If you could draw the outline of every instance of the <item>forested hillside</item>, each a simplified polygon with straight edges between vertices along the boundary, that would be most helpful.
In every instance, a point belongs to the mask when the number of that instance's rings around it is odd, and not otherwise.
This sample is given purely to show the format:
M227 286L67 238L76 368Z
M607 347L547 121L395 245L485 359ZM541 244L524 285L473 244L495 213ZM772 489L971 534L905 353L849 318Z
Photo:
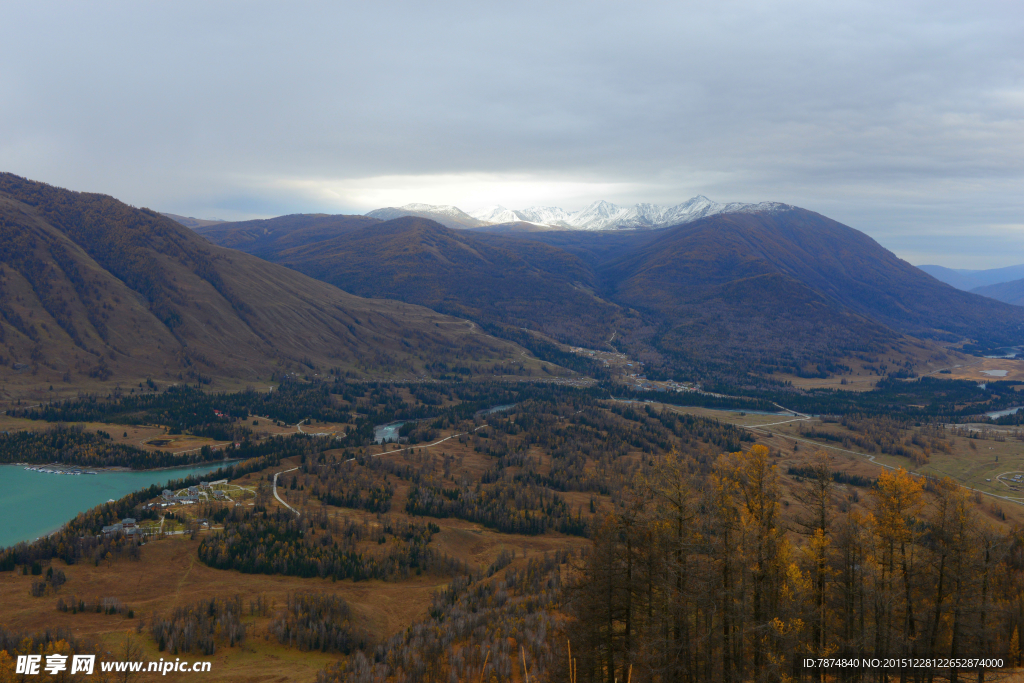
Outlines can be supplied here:
M537 331L560 343L607 349L614 347L645 363L648 374L660 377L695 378L755 386L774 372L807 377L849 373L852 359L894 358L947 362L941 346L963 341L976 350L1011 345L1021 339L1024 311L947 286L894 256L866 235L808 210L782 206L759 212L721 214L665 230L605 234L592 232L451 230L424 218L408 217L351 228L352 216L302 219L325 229L295 229L303 246L289 248L271 233L248 242L236 238L249 224L233 231L229 224L205 231L209 238L229 243L360 295L409 301L470 318L497 334L522 342L523 329ZM297 221L293 216L274 219L284 229Z
M188 378L206 381L217 375L255 380L316 367L355 373L420 374L428 363L463 361L491 365L504 359L524 359L518 347L486 337L464 323L406 303L367 301L290 270L239 252L215 246L179 224L148 209L135 209L105 195L76 193L3 173L0 177L0 364L8 381L75 384L121 378Z
M1017 306L1024 306L1024 279L1016 280L978 287L971 290L972 293Z
M349 230L361 228L379 223L379 219L355 215L297 214L268 219L225 223L217 223L194 227L195 231L213 243L262 257L284 250L295 248L329 239Z
M560 249L500 236L448 229L428 219L406 217L347 231L324 241L266 254L268 258L362 296L408 301L487 324L538 330L560 341L599 345L609 338L616 327L636 324L628 312L596 295L599 285L593 272L578 258Z

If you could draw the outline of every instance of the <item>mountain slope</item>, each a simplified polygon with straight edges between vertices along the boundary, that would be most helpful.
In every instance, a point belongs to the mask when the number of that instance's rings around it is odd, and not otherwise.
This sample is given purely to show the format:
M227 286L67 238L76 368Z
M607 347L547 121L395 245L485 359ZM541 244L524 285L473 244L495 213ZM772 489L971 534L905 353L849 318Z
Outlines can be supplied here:
M19 379L28 368L53 382L132 377L236 377L251 380L314 366L364 373L420 373L427 364L461 358L487 363L520 357L521 349L472 331L465 323L410 304L364 300L291 270L239 252L216 246L170 219L146 209L135 209L104 195L73 192L0 173L0 352L5 367L20 371L4 379Z
M978 287L971 290L972 293L983 296L1016 306L1024 306L1024 279L1016 280Z
M770 212L721 214L664 232L660 238L607 266L604 275L615 283L616 299L668 311L678 300L690 300L718 286L747 277L776 273L793 279L859 315L906 334L949 341L972 338L995 344L1008 344L1021 339L1024 311L955 289L936 280L892 254L863 233L811 211L789 207Z
M226 222L219 219L200 219L192 217L187 217L171 213L163 212L162 215L171 219L186 227L192 228L194 229L207 226L215 225Z
M315 244L276 253L270 259L362 296L396 298L486 323L538 330L563 341L571 339L596 344L610 337L613 324L621 316L618 307L594 295L596 284L592 270L572 254L543 244L471 231L450 229L428 219L405 217L349 231Z
M262 257L285 250L319 242L333 237L346 230L377 224L379 220L371 217L352 215L296 214L267 219L235 222L198 227L194 230L213 243Z
M1007 282L1024 278L1024 264L992 269L973 270L969 269L952 269L941 266L931 265L923 265L917 267L939 280L964 291L972 291L977 288Z
M903 261L860 232L811 211L769 203L756 210L747 206L662 230L600 231L558 230L491 232L487 229L450 230L431 221L408 217L342 232L320 242L267 254L267 258L361 295L391 297L458 314L507 332L521 327L539 331L565 343L606 348L609 341L646 364L651 374L728 378L746 382L751 373L781 372L798 374L849 372L843 366L884 364L878 358L947 358L939 344L921 346L920 337L944 344L972 339L982 347L1019 345L1024 324L1023 310L951 288Z
M972 277L958 270L935 265L922 265L917 267L938 280L963 291L968 291L983 284Z

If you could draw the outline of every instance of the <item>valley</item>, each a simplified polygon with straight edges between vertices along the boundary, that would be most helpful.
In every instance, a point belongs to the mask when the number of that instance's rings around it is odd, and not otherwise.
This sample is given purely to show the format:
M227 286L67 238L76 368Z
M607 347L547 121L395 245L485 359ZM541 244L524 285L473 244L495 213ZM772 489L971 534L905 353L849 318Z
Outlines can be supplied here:
M436 374L427 367L458 366L472 372L491 372L504 361L516 360L518 373L541 369L515 345L489 337L456 320L417 306L366 300L248 255L211 245L190 230L154 212L132 208L106 196L71 192L3 173L0 177L0 211L2 316L0 320L0 379L10 396L41 399L50 391L110 390L120 383L134 384L147 379L206 383L267 383L290 373L334 372L353 377L377 376L408 377Z
M749 680L768 665L798 681L802 654L859 651L879 639L890 654L952 652L954 635L1009 661L1020 648L1020 533L1024 520L1024 362L1000 351L1018 346L1024 310L939 283L855 230L803 209L777 204L711 211L660 229L571 231L512 223L447 227L424 215L341 216L302 214L239 223L190 220L191 228L104 196L75 193L7 175L0 177L0 226L11 239L1 257L0 457L6 527L0 550L0 681L10 672L8 653L130 652L133 659L186 658L210 662L218 680L371 683L570 680L569 669L593 681L675 671L680 680ZM945 589L953 580L966 616L951 621ZM918 628L936 635L926 649L914 635ZM86 469L88 476L46 473Z
M1020 3L647 2L643 3L83 3L7 3L0 54L0 401L0 683L1024 683L1024 142Z
M957 351L957 341L990 348L1011 342L1022 319L1021 309L954 289L901 261L861 233L816 214L792 207L774 206L764 212L720 213L661 230L596 232L558 230L491 233L479 230L454 230L422 217L404 217L357 226L354 217L293 216L264 222L261 241L248 243L241 237L249 227L226 224L198 230L220 244L231 244L363 296L399 299L474 320L490 333L526 345L542 358L565 365L565 359L544 342L624 353L645 364L652 379L713 382L750 389L781 381L808 387L829 385L832 380L862 387L898 366L905 372L923 374L965 361ZM589 375L601 368L583 365L572 368Z
M198 655L212 663L221 680L312 680L319 674L361 681L359 650L308 651L281 642L278 635L287 607L301 596L344 601L346 641L385 646L396 655L378 675L413 675L423 681L456 670L482 671L509 665L520 679L518 646L522 646L531 678L548 677L561 666L551 643L517 631L515 652L498 649L480 631L462 630L437 610L469 609L477 590L488 592L536 572L565 581L591 570L581 551L602 540L601 525L610 523L640 490L636 486L682 456L700 471L732 452L754 454L763 446L776 473L782 529L798 543L817 460L827 451L843 518L872 511L875 482L892 468L905 468L934 489L941 476L954 476L975 491L977 514L1000 530L1024 523L1012 472L1024 470L1020 431L966 423L934 427L858 417L833 418L741 407L727 410L636 400L608 399L551 383L509 385L492 381L477 384L285 385L274 392L213 399L224 419L209 411L180 427L201 434L219 421L245 442L240 454L251 457L206 479L226 479L223 498L200 495L198 504L167 503L157 487L97 509L104 524L134 514L148 534L143 545L77 558L74 539L89 515L46 544L11 548L0 559L27 568L34 560L61 573L59 589L19 571L0 573L6 628L29 633L44 626L117 652L129 638L141 658L168 656L153 633L160 617L193 604L230 598L241 606L236 644L213 635L214 648ZM207 399L167 389L148 407L129 402L70 402L60 409L63 413L102 416L95 426L142 421ZM426 643L407 640L412 629L448 629L460 648L436 650L432 664L413 657ZM133 616L60 612L52 604L76 596L130 606ZM510 587L508 602L482 611L491 625L526 617ZM588 636L546 608L531 617L582 644ZM380 425L404 421L394 434L402 443L372 443ZM8 416L46 431L57 423ZM166 439L135 432L151 450ZM198 656L192 646L176 645L178 656ZM281 418L309 414L289 425ZM538 601L537 588L522 596ZM929 507L940 493L926 493ZM239 405L254 408L241 417Z

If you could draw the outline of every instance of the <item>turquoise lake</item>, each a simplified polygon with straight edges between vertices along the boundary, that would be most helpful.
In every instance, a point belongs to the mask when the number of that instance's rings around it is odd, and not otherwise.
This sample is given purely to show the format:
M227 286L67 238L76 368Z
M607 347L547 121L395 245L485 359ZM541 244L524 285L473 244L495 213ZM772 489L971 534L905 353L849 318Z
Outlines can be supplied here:
M222 464L162 470L111 472L100 471L95 475L59 475L28 471L21 465L0 465L0 548L24 541L31 541L45 534L55 531L78 514L109 500L116 499L154 484L162 485L171 480L180 479L191 474L200 474L218 469Z

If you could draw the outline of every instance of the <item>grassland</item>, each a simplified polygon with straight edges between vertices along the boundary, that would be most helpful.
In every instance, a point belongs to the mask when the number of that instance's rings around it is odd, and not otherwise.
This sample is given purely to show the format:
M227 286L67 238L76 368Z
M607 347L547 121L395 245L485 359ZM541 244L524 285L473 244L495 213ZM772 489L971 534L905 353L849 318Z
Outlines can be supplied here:
M482 574L506 553L514 553L513 567L546 553L589 546L589 539L549 531L537 534L504 533L456 514L433 518L408 514L406 507L414 487L430 485L470 492L491 487L495 477L527 489L527 481L551 482L562 476L576 455L587 454L574 480L563 480L558 495L571 511L596 520L613 511L616 488L667 447L690 449L699 458L758 442L771 447L784 492L783 519L794 539L811 512L804 502L810 484L789 470L806 466L819 446L832 450L834 470L871 481L883 466L903 466L923 474L952 476L976 489L1005 496L1013 484L999 482L996 474L1024 470L1024 450L1017 435L1008 429L943 434L950 452L933 451L927 464L917 468L907 457L865 452L801 435L802 426L833 431L838 438L857 435L843 426L791 413L772 415L673 406L588 400L584 402L525 403L514 410L448 423L419 422L411 435L418 443L371 445L313 451L307 456L286 458L266 469L237 477L222 486L233 500L161 509L165 533L143 546L140 559L69 565L54 559L52 566L65 572L68 580L59 595L31 598L32 577L15 572L0 572L0 602L6 627L29 631L64 626L79 636L100 640L113 653L130 631L142 644L147 658L163 657L145 629L135 635L136 624L205 598L240 596L244 604L264 598L275 605L270 614L245 616L251 635L241 647L220 647L212 658L215 681L313 681L317 672L340 656L285 648L270 637L269 624L290 594L317 590L342 597L378 642L428 617L431 596L448 585L452 576L429 571L391 580L358 581L247 573L209 567L198 558L199 544L222 531L222 522L201 528L196 522L223 508L255 509L261 505L287 516L292 514L267 490L275 473L280 473L276 494L303 516L321 514L332 520L373 528L381 525L381 512L325 504L313 493L321 476L317 468L344 464L352 457L349 475L388 485L392 491L388 519L422 525L428 521L438 526L427 547ZM115 439L136 445L169 438L169 443L143 448L181 449L202 442L194 437L167 434L163 428L90 423L89 428L108 431ZM135 620L112 615L63 613L54 609L57 597L116 598L136 612ZM1024 522L1024 506L987 498L982 511L997 528ZM716 424L742 427L752 440L725 447L699 436ZM835 495L846 508L870 511L871 497L865 487L839 482ZM253 414L243 424L260 435L298 434L299 428ZM303 422L302 433L341 434L349 423ZM3 417L0 429L47 428L46 423ZM665 419L667 413L707 419L690 425ZM361 553L379 552L376 540L363 539L355 547ZM414 396L404 387L395 393L410 402ZM606 482L609 491L595 490L596 482ZM592 450L613 442L607 453ZM724 428L711 437L733 434ZM144 522L154 528L161 520Z
M953 379L963 379L977 381L982 383L999 379L1006 380L1024 380L1024 360L1016 359L990 358L966 358L961 362L948 368L951 373L940 375Z
M845 447L840 443L803 436L800 430L809 427L830 432L840 437L855 437L855 433L836 423L825 423L818 419L748 414L695 408L666 407L673 410L715 418L737 426L752 429L760 442L775 448L780 455L780 467L784 472L788 467L806 465L810 453L818 449L827 449L836 458L834 469L875 479L883 467L904 469L926 476L941 478L947 476L985 496L989 504L998 507L1009 519L1024 523L1024 485L1012 483L1009 477L998 478L1002 474L1024 472L1024 432L1010 428L994 428L989 425L959 425L974 437L957 435L951 425L947 427L945 437L951 452L933 451L927 464L917 465L906 457L879 452L871 453L853 446ZM903 430L903 436L909 439L912 429Z

